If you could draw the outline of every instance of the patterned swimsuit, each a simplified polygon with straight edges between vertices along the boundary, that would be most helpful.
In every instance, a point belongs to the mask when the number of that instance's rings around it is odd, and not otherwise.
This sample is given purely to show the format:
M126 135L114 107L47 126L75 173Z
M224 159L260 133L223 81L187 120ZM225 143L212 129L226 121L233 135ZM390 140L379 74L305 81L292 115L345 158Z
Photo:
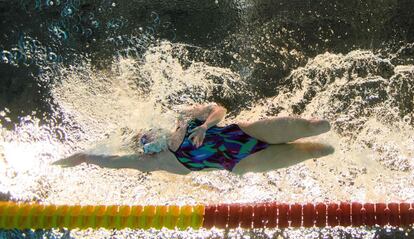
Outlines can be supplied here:
M256 152L266 148L268 144L244 133L237 124L232 124L225 127L221 127L213 126L207 130L203 143L200 147L196 148L188 138L190 134L189 131L203 124L205 122L195 119L189 122L184 139L177 151L173 151L169 149L184 166L191 170L196 171L206 168L212 168L225 169L231 171L240 160Z

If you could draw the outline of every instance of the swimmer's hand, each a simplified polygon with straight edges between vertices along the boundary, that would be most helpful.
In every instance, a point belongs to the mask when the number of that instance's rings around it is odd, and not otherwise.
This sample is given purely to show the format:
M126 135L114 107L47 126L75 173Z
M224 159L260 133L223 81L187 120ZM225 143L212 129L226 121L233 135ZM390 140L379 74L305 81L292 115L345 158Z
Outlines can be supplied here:
M189 131L191 134L189 135L189 139L191 140L193 145L197 148L202 145L203 141L205 137L206 132L208 128L207 125L203 124Z
M52 165L59 165L63 167L73 167L80 164L84 162L86 162L86 154L82 153L77 153L69 157L53 162Z

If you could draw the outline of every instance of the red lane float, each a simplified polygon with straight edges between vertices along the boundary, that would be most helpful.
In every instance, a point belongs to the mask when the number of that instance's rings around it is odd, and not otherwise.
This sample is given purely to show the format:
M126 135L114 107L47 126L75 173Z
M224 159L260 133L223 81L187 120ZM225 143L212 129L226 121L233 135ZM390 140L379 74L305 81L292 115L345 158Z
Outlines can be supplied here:
M363 225L370 226L374 226L375 224L375 205L372 203L367 203L363 204L363 209L362 207L361 211L363 215Z
M271 202L269 203L247 204L226 204L225 208L221 214L207 215L212 212L206 208L214 207L220 208L220 205L212 205L206 207L204 218L205 227L210 229L213 224L218 228L235 228L239 226L243 228L266 228L311 227L342 226L346 227L351 226L357 227L362 226L383 226L387 225L403 227L408 227L414 225L414 203L361 203L357 202L323 203L291 204ZM224 217L214 222L209 221L216 216Z
M357 227L363 225L363 221L362 210L361 212L362 208L363 208L361 203L353 202L351 208L351 222L352 226Z
M289 205L284 203L283 203L276 205L278 206L278 210L277 221L278 221L277 226L279 228L285 228L289 226L288 214L289 212Z
M265 203L266 207L265 215L264 217L267 222L265 226L265 227L269 228L273 228L277 227L278 213L278 204L275 202L266 204Z
M327 217L326 219L327 212L327 208L326 204L322 203L318 203L316 206L317 215L315 224L314 225L318 227L325 227L327 223Z
M388 225L402 227L412 227L414 223L414 203L403 202L399 203L361 203L357 202L323 203L290 204L273 202L252 204L238 204L188 205L179 206L175 205L147 205L143 206L113 205L88 205L84 206L76 205L45 205L33 203L0 202L0 229L10 229L14 228L21 229L77 228L81 229L92 228L101 228L120 229L124 228L143 229L154 228L158 229L165 228L183 230L190 227L196 229L202 227L208 229L215 227L221 229L242 227L246 229L255 228L317 227L336 226L383 226Z
M310 203L306 203L308 204L303 205L303 226L306 227L312 227L316 222L316 214L315 205Z
M346 227L351 225L351 204L347 202L341 202L339 208L340 209L339 214L339 224L342 226Z
M216 213L215 222L214 224L217 228L221 228L222 229L227 227L228 220L229 206L228 204L220 204L222 205L217 205L217 209Z
M240 219L240 211L241 209L239 204L235 203L236 204L231 204L229 208L229 218L227 227L230 228L235 228L239 227Z
M338 216L338 204L334 203L330 203L326 206L328 206L327 212L328 220L328 226L334 227L332 226L337 226L339 225Z
M254 214L253 223L253 228L261 228L265 227L266 223L265 213L266 209L266 205L261 203L262 204L258 204L254 205L253 210L253 216Z
M290 226L293 227L300 227L302 223L302 205L297 203L290 205L290 209L289 213L290 217L289 216L290 222Z
M240 227L243 228L251 228L253 220L253 206L250 204L246 204L241 206L241 218Z

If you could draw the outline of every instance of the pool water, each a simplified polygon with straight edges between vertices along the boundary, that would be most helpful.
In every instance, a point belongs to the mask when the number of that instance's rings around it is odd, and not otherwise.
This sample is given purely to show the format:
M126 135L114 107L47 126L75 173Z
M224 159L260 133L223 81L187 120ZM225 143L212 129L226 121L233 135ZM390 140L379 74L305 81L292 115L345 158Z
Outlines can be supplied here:
M414 2L406 0L349 1L301 0L211 0L201 1L129 0L0 0L0 124L0 200L31 201L61 204L181 204L280 201L291 203L343 201L381 202L414 201ZM326 134L301 140L331 144L336 153L325 157L309 160L284 168L271 169L266 173L250 173L240 176L224 171L196 172L183 176L160 172L145 172L129 169L113 169L84 164L66 168L50 165L54 161L84 150L100 154L117 155L134 154L130 137L141 128L156 127L175 129L176 108L182 105L212 101L220 103L228 109L228 114L220 126L244 120L252 121L275 116L297 116L305 118L326 118L332 123L332 130ZM1 230L0 238L172 238L410 238L414 237L413 230L394 228L336 228L319 229L251 230L104 230Z

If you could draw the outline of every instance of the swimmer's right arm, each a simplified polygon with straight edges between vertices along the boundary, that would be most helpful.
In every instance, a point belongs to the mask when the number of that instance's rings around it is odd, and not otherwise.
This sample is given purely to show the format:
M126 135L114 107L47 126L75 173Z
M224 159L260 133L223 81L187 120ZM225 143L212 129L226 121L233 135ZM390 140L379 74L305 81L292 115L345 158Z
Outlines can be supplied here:
M194 106L191 111L191 118L200 120L204 123L196 127L190 131L192 133L188 137L194 146L199 147L203 142L207 130L212 127L219 123L225 116L227 111L224 107L220 106L215 103L209 103L211 104L200 105Z

